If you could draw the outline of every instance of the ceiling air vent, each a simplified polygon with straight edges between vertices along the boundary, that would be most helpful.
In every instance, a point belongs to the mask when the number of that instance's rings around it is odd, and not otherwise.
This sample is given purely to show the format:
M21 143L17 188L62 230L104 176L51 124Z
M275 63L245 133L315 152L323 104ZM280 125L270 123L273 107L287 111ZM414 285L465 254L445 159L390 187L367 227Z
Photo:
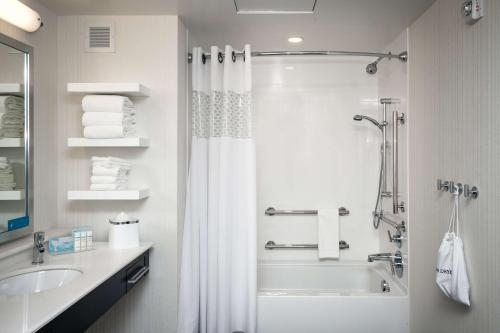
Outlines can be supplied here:
M85 48L86 52L115 52L114 29L114 23L92 23L86 25L86 31Z

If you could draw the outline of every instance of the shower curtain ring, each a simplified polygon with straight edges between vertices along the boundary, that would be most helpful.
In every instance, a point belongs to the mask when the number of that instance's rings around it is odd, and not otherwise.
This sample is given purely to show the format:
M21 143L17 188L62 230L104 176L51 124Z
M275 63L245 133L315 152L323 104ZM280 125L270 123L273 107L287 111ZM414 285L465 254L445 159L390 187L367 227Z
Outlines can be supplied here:
M223 63L224 58L222 52L218 52L218 59L219 63Z
M206 56L203 52L202 57L202 63L205 64L206 62Z
M236 62L236 55L235 51L232 51L232 61L235 62Z

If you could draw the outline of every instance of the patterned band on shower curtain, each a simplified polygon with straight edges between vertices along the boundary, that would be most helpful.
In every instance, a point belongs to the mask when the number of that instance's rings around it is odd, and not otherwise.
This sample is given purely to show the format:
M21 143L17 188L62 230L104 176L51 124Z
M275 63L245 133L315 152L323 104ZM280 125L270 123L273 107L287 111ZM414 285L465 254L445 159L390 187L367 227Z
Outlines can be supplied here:
M224 61L217 56L220 51L216 46L211 48L211 58L203 62L203 51L199 48L193 48L192 75L193 96L192 115L192 146L183 237L178 326L177 333L228 333L235 332L256 333L256 210L255 149L252 134L251 89L251 62L250 45L245 45L245 57L238 56L233 60L231 47L226 45Z

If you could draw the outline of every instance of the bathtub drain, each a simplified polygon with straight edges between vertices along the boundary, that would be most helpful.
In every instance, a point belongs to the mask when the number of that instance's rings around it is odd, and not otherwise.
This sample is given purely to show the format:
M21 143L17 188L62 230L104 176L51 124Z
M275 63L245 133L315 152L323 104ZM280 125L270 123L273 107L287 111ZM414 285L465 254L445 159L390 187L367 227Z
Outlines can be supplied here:
M381 282L381 291L384 292L390 292L390 288L389 284L386 280L382 279Z

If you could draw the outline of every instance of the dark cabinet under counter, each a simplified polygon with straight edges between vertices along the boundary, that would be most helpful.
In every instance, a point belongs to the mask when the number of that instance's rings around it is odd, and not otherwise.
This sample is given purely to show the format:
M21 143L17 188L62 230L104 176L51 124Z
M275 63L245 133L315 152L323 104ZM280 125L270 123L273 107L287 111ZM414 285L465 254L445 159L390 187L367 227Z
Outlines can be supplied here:
M125 295L147 275L149 271L149 250L147 250L125 267L108 279L39 330L38 333L65 333L69 332L74 333L84 332L108 310Z

